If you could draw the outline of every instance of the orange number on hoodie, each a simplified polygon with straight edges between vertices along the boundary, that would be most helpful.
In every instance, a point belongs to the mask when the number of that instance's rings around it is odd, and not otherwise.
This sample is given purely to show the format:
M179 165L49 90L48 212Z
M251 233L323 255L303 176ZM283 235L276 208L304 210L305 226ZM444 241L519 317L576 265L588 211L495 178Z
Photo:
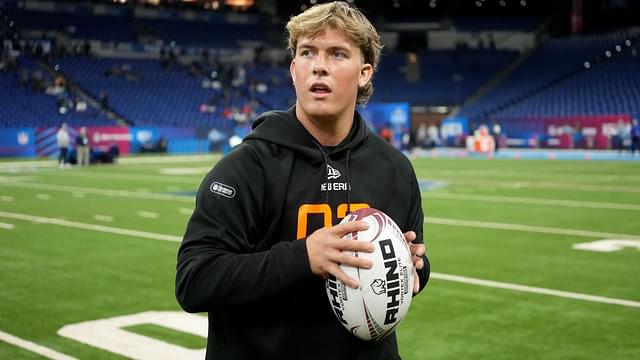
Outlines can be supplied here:
M311 214L319 214L323 215L323 227L331 227L333 214L331 207L327 204L304 204L299 207L298 212L297 227L296 238L299 240L303 239L307 236L308 222L308 216ZM338 205L336 213L338 219L344 218L347 214L347 204L343 203ZM371 207L366 203L352 203L350 206L350 211L355 211L364 208Z

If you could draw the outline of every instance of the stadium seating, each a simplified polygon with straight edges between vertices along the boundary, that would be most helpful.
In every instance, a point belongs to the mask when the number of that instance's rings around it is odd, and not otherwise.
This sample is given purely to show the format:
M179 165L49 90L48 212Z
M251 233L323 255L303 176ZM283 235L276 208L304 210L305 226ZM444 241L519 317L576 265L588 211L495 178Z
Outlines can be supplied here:
M90 107L84 112L70 111L66 114L59 114L58 96L46 95L44 87L51 85L52 77L36 63L24 55L18 58L16 69L0 73L0 123L0 127L51 126L59 126L61 122L66 122L72 126L80 126L113 124L113 121L100 114L97 110ZM35 77L41 79L42 88L34 89L33 82ZM76 98L72 95L67 94L71 98Z
M476 103L463 107L460 114L474 120L486 119L490 114L499 119L527 116L546 115L560 116L627 113L634 114L640 113L640 89L638 85L640 63L638 57L633 57L625 41L633 38L634 34L626 32L616 32L608 34L561 39L550 39L536 50L505 79ZM610 52L610 57L605 55L606 50Z
M459 103L468 97L506 65L516 57L515 53L511 51L481 50L468 49L466 50L451 50L425 51L419 54L420 82L411 83L405 79L405 74L401 71L406 65L405 55L399 54L385 53L382 58L379 72L375 77L375 92L372 101L391 102L407 101L415 105L451 105Z

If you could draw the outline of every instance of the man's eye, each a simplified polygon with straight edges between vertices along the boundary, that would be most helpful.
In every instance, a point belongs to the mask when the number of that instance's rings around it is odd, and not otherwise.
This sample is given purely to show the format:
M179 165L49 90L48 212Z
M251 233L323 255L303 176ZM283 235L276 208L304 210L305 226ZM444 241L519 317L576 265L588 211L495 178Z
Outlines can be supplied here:
M334 52L333 56L339 58L345 58L347 57L346 53L342 52L337 51L339 52Z
M300 56L309 56L311 53L311 51L309 50L303 50L300 52Z

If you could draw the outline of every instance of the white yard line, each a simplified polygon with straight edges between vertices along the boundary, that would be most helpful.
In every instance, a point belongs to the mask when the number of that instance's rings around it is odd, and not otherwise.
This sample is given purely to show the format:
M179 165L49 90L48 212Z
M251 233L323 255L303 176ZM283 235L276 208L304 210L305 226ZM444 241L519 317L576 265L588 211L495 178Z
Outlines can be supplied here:
M503 196L474 195L446 193L440 192L423 192L422 197L427 199L431 198L440 199L449 199L467 201L477 201L501 203L528 204L537 205L554 206L603 209L628 210L640 210L640 205L620 203L594 202L588 201L580 201L542 198L519 197Z
M0 229L3 229L12 230L16 227L13 224L0 222Z
M194 209L190 208L181 208L177 211L181 214L186 215L190 215L192 214Z
M177 236L154 233L136 230L125 229L121 228L92 224L71 221L59 219L36 216L24 214L0 211L0 217L9 218L19 220L29 221L38 223L56 225L67 227L87 230L135 237L175 242L181 242L182 238L181 236Z
M14 202L15 200L16 199L12 196L8 196L4 195L2 196L0 196L0 201L7 202Z
M575 191L600 192L629 193L640 193L640 188L633 186L594 185L588 184L578 184L538 181L523 181L489 180L470 180L455 178L438 178L429 180L434 181L439 181L451 184L458 185L489 186L506 188L511 189L536 188L549 189L555 189Z
M36 198L40 200L46 200L44 201L50 200L51 196L49 194L45 194L40 193L36 194Z
M107 173L101 172L97 173L89 172L67 172L63 174L58 172L47 173L47 176L59 176L67 178L80 178L97 179L95 178L114 180L131 181L160 182L166 184L176 183L185 184L198 185L204 174L196 177L192 177L171 175L162 175L142 174L138 175L132 174Z
M511 290L580 300L593 302L632 307L640 307L640 302L629 300L606 297L594 295L569 292L560 290L550 289L514 284L493 281L440 273L431 273L433 278L442 280L458 282L473 285L498 288ZM108 233L158 240L181 242L181 237L112 227L74 222L63 220L0 211L0 217L43 223ZM583 234L577 236L588 236Z
M480 279L455 275L439 273L431 273L431 278L473 285L517 291L558 297L578 300L630 307L640 308L640 302L636 301L608 297L585 294L530 286Z
M158 200L181 201L193 203L195 197L189 196L171 195L129 191L121 190L112 190L61 185L53 185L38 183L24 183L20 184L14 183L0 183L0 187L3 186L25 188L38 190L57 191L76 193L81 192L87 194L91 194L112 197L137 198L139 199Z
M46 347L37 344L30 341L19 338L6 332L0 331L0 340L18 347L31 352L38 354L49 359L56 360L77 360L77 359L61 353Z
M640 235L624 234L613 233L561 228L515 224L488 222L482 221L449 219L445 218L425 217L424 222L430 224L457 226L481 228L503 230L518 231L559 235L564 235L585 237L598 238L638 239L640 239Z

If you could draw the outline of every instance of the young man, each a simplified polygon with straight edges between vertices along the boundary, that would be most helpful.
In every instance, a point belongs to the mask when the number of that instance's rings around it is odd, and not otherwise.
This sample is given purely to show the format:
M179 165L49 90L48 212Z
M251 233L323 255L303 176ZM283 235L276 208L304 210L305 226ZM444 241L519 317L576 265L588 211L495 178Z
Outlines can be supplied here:
M287 26L293 59L290 68L297 96L296 105L287 111L274 111L263 114L255 122L253 132L229 154L219 161L200 186L196 201L196 208L189 222L178 256L176 295L182 307L189 312L209 312L207 359L399 359L395 333L377 342L364 342L345 330L334 315L325 292L324 277L332 275L354 287L359 285L340 270L339 263L365 268L371 265L366 260L342 253L343 250L372 251L369 244L342 239L345 234L366 229L366 222L357 222L335 225L351 210L369 206L382 210L394 219L410 242L417 274L413 292L418 293L428 281L429 267L422 243L423 216L420 193L413 168L406 157L370 131L355 109L356 103L365 103L372 93L372 79L382 48L378 34L362 13L340 1L315 6L290 20Z
M70 143L70 137L68 132L66 123L62 123L61 127L59 129L56 134L56 139L59 150L58 164L60 169L66 168L70 166L68 162L68 151Z

